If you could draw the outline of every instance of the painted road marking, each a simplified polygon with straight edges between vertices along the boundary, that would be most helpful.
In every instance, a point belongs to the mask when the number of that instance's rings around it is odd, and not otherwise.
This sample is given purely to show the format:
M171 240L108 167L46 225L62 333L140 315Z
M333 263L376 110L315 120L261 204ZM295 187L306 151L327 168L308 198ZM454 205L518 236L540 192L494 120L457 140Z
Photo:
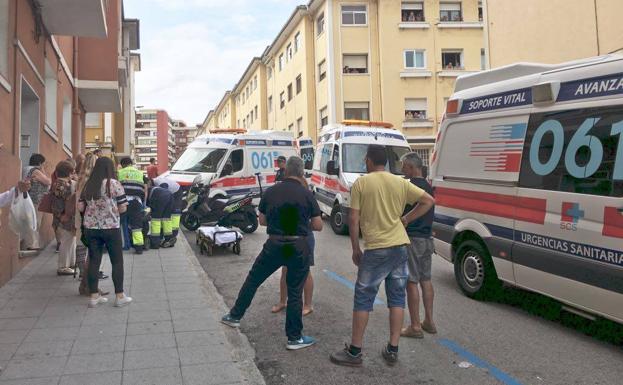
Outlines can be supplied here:
M474 365L488 370L488 371L492 376L506 385L523 385L519 381L465 349L455 342L444 338L435 340L441 345L447 348L467 360ZM354 291L355 287L354 283L334 272L325 269L323 271L327 277ZM382 300L376 297L374 305L383 305L387 304Z
M354 292L355 286L351 281L331 271L325 269L325 270L322 271L331 279L347 287L352 291ZM384 305L387 303L377 297L375 300L374 305Z

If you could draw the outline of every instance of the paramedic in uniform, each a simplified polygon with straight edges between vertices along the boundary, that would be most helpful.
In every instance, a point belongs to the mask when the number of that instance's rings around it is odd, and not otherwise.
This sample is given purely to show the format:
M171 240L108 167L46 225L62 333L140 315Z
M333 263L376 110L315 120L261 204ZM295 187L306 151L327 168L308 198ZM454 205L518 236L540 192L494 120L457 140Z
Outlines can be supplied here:
M153 249L173 247L175 242L171 242L173 235L173 228L171 214L172 216L174 201L173 195L169 189L168 184L156 179L149 195L148 204L151 210L150 241L150 247Z
M279 156L277 159L277 163L278 169L276 173L275 180L275 182L282 182L285 178L285 174L286 160L285 156Z
M144 239L142 229L143 227L144 205L147 195L147 188L144 182L144 176L142 172L134 167L132 161L128 156L120 160L121 168L118 172L118 179L124 188L125 193L128 201L128 208L126 213L124 214L127 218L127 225L131 234L131 243L135 250L136 254L142 254L144 247Z
M301 158L294 156L288 159L285 168L285 180L267 189L259 205L260 214L259 219L260 224L267 227L268 239L252 267L240 291L234 307L222 319L223 324L233 327L239 327L241 319L250 305L259 286L281 266L287 266L287 275L286 280L288 293L285 328L288 341L286 348L291 351L311 346L316 342L314 338L302 334L303 327L302 318L302 290L309 272L311 254L308 245L307 238L309 231L322 231L321 213L318 204L309 190L297 179L304 178L304 163Z

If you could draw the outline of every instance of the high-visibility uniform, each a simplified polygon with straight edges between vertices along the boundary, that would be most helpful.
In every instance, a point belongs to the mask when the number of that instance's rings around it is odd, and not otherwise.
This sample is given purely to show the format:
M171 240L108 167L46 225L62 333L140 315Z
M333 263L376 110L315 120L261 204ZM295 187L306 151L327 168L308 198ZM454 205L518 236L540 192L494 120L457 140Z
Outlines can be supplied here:
M183 194L182 190L178 190L173 196L173 208L172 217L173 237L176 238L179 232L181 216L184 205Z
M127 217L128 228L131 235L131 243L139 253L144 247L143 224L144 210L145 186L142 172L132 166L128 166L118 171L118 179L123 186L128 200L128 208L125 214Z
M173 195L168 189L159 187L154 187L150 193L148 204L151 210L151 216L150 239L151 248L159 248L163 242L169 241L173 236L173 225L171 216L173 209Z

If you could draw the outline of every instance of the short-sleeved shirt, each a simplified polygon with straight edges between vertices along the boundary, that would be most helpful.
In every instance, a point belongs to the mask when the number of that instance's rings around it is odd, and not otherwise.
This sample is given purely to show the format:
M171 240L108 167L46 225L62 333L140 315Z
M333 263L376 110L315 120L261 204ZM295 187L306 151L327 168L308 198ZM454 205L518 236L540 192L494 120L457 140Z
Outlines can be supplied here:
M401 221L401 216L407 204L414 204L423 196L424 191L399 176L384 171L371 173L357 179L351 188L351 208L360 211L360 225L366 249L369 250L393 247L410 244L410 240Z
M259 211L266 216L267 222L267 234L272 235L297 236L308 236L310 231L310 227L309 223L311 218L320 216L321 212L317 202L309 190L299 182L293 179L286 179L281 183L279 183L267 189L259 205Z
M158 169L157 165L151 165L146 168L147 175L149 179L154 179L158 177Z
M434 206L426 214L409 224L406 229L409 237L422 238L430 238L432 235L432 225L434 218ZM432 187L424 178L412 178L410 182L432 196L434 195ZM405 215L413 209L414 205L407 205L404 214Z
M115 229L120 227L120 216L118 206L127 202L123 186L116 180L110 179L110 197L106 193L107 180L102 181L101 194L101 198L96 200L84 200L86 207L83 222L86 229Z

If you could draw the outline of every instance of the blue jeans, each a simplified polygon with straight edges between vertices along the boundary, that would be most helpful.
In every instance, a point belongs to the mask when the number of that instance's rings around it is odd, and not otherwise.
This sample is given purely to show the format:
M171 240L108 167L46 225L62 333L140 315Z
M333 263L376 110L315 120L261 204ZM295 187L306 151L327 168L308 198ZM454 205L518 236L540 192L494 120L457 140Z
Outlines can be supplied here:
M382 249L366 250L359 265L357 281L355 286L354 305L354 311L364 311L369 312L373 310L373 305L381 283L385 281L388 308L397 307L405 308L406 300L406 287L408 276L408 269L407 265L408 257L408 253L406 245Z

